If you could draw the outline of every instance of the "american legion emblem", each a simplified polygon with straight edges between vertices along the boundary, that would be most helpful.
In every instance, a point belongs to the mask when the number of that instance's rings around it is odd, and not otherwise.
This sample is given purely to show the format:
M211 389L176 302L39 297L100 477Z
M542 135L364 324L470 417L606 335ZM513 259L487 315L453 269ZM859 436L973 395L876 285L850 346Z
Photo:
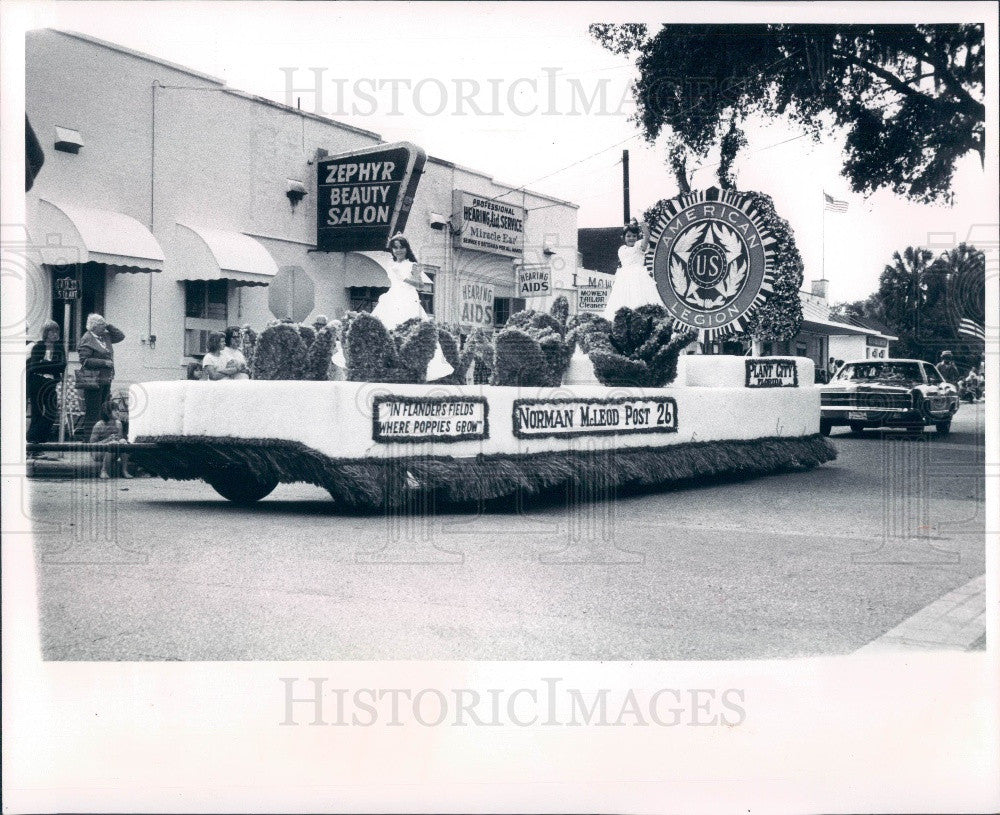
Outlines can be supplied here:
M713 188L706 191L693 192L670 200L651 234L651 247L646 256L646 267L652 272L664 305L676 321L705 332L706 340L711 341L744 331L752 314L763 305L772 290L774 238L764 225L751 197L735 192Z

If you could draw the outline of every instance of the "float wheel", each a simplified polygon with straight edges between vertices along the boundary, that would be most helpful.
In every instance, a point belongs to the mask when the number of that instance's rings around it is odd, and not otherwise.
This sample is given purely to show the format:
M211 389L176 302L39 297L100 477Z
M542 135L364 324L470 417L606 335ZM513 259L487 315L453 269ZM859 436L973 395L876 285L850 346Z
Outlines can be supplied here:
M248 505L260 500L272 492L279 483L278 477L261 477L236 469L215 470L206 477L206 481L223 497L236 504L243 505Z

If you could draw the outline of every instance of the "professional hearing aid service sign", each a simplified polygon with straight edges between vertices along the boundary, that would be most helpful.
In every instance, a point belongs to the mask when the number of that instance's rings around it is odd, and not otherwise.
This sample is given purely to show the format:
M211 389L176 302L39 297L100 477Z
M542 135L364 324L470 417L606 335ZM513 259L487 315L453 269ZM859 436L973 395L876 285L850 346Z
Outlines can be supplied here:
M646 255L646 263L653 273L657 288L666 308L677 321L706 333L709 341L746 330L748 318L766 301L773 287L773 238L753 209L751 198L732 191L713 189L688 194L670 201L651 235L654 248Z
M385 250L390 236L404 230L427 155L422 149L408 142L399 142L323 158L317 161L317 250L338 252Z

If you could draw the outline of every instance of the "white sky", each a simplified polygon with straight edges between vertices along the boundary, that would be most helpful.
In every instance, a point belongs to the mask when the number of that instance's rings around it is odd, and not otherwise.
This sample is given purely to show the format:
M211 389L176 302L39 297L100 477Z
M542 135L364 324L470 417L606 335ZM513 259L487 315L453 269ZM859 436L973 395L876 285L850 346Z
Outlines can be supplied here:
M602 50L586 33L593 21L644 20L655 26L665 20L776 20L789 13L789 5L744 4L577 4L219 3L29 3L28 27L56 27L87 33L218 76L231 86L291 104L282 68L293 68L296 88L314 88L313 68L322 69L323 110L336 111L340 83L345 121L381 134L387 140L415 141L431 154L493 174L498 181L527 187L580 204L579 226L612 226L622 222L621 150L630 150L632 214L677 191L663 160L664 145L648 146L628 118L633 109L628 88L636 72L630 61ZM956 175L954 207L913 205L885 191L866 199L849 193L847 181L839 175L842 144L835 134L818 144L782 123L759 123L736 164L738 187L768 192L794 229L809 280L822 276L822 189L850 203L847 215L827 214L825 263L832 301L863 298L877 287L878 276L895 249L932 244L939 249L966 238L975 224L997 224L995 188L975 156L967 156ZM934 5L884 7L802 4L791 13L852 19L877 13L882 21L936 13ZM939 19L987 19L987 5L947 4L936 8ZM578 100L573 113L572 79L590 96L604 86L607 103L586 113ZM695 188L717 183L712 166L695 174ZM455 82L462 80L482 114L459 100ZM318 100L311 90L298 90L303 109L316 110ZM391 81L402 83L394 106ZM554 76L555 96L547 91ZM989 139L995 153L996 133Z

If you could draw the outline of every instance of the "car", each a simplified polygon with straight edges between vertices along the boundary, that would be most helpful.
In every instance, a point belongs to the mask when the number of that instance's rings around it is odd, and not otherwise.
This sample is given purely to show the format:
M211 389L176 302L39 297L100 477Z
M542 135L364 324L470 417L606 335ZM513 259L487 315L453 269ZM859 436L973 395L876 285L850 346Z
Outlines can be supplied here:
M952 419L959 406L959 396L956 386L946 381L932 364L921 360L907 359L871 359L847 362L837 372L828 384L821 386L821 411L820 428L823 435L829 435L834 426L847 426L856 434L867 428L886 427L905 427L911 432L920 433L926 425L934 425L938 434L944 435L950 431Z

